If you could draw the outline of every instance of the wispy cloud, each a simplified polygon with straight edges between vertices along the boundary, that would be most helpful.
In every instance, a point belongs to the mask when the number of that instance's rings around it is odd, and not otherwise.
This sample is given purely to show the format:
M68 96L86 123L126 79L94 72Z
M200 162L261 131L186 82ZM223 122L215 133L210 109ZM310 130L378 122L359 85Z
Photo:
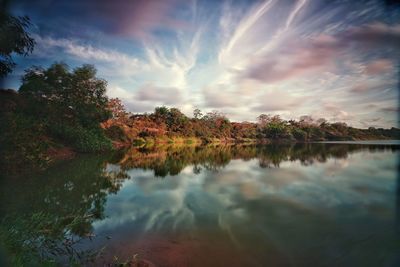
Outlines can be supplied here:
M108 94L112 97L120 97L132 112L150 111L157 105L174 105L190 115L193 107L202 108L205 112L215 109L221 109L234 120L253 120L262 112L278 113L287 119L309 114L334 120L343 120L355 126L377 125L390 126L396 121L395 112L389 111L398 105L396 58L400 55L400 37L399 10L387 10L379 0L361 1L327 1L307 0L285 1L272 0L256 1L186 1L178 0L96 1L92 0L76 3L64 0L54 2L41 0L34 4L26 0L15 2L16 11L30 11L38 22L35 37L37 44L32 62L47 64L52 60L62 60L74 66L86 63L96 64L100 76L109 81ZM382 118L372 122L369 118ZM20 59L29 64L29 59Z

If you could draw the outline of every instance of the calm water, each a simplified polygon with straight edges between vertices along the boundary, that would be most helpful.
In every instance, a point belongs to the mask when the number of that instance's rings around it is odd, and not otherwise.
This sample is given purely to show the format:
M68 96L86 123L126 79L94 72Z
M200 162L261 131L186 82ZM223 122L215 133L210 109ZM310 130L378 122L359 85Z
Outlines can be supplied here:
M118 155L102 156L82 156L55 166L41 174L18 177L3 177L0 186L0 209L5 225L19 226L29 232L23 235L25 239L47 236L51 245L41 246L41 253L45 255L61 243L60 236L71 235L80 242L73 245L72 254L91 249L103 252L96 259L95 266L112 262L115 255L121 261L131 259L133 255L157 266L400 266L400 193L397 176L400 147L398 143L364 144L317 144L304 145L187 147L168 147L153 149L132 149ZM66 263L68 249L57 254ZM45 222L46 226L35 223L35 219Z

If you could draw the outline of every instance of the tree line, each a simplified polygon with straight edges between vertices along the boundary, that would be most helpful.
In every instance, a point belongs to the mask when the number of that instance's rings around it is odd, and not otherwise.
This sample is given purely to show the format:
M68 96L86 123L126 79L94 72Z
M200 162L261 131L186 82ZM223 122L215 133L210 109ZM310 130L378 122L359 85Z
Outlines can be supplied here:
M177 108L170 108L163 106L155 108L154 112L142 114L133 114L129 115L126 111L121 112L122 105L120 100L114 99L112 104L118 106L119 110L107 124L107 131L112 132L112 138L131 142L136 139L153 140L161 140L165 137L170 138L180 137L189 138L193 137L201 140L205 143L211 142L216 139L228 142L236 142L255 141L260 143L279 142L298 142L352 140L385 139L395 139L399 138L399 129L395 128L387 129L371 127L367 129L360 129L352 127L342 122L335 122L331 123L323 118L315 119L307 115L301 116L299 120L284 120L278 115L261 114L257 118L257 122L231 122L222 112L216 111L207 112L203 114L200 109L194 109L192 117L188 117ZM116 134L118 127L120 135ZM122 118L120 114L124 114Z

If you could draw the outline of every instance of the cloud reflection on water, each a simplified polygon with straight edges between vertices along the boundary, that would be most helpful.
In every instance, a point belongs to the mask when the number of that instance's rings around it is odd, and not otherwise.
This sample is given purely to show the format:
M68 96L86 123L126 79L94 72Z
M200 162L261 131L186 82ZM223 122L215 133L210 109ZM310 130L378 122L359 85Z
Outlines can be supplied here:
M332 250L343 251L348 238L360 239L373 229L375 241L386 241L388 234L383 226L392 225L394 218L396 163L396 148L387 147L374 154L365 147L347 147L343 145L309 145L309 147L282 147L272 154L273 148L241 147L242 155L232 147L214 148L210 151L167 151L165 161L143 162L136 166L134 161L120 167L126 171L130 179L125 181L118 194L109 196L106 207L107 218L94 224L95 231L100 235L113 235L112 247L122 242L127 246L124 250L138 249L147 237L156 235L158 240L166 240L169 235L183 242L189 237L194 238L199 246L217 236L221 246L232 246L248 255L243 258L254 257L261 260L272 256L268 253L264 256L255 246L267 247L272 245L271 251L277 250L286 255L281 259L278 252L278 260L293 257L302 262L308 261L311 254L322 263ZM176 174L171 174L168 168L160 173L168 173L161 179L155 177L155 169L159 170L163 164L169 164L174 157L185 162L175 162L173 168L180 166L181 170ZM349 257L347 264L359 258ZM268 162L273 165L260 165L260 161ZM195 165L202 171L193 172ZM312 246L320 246L316 251L312 250ZM151 247L152 243L147 240L146 244ZM153 257L159 257L153 253Z

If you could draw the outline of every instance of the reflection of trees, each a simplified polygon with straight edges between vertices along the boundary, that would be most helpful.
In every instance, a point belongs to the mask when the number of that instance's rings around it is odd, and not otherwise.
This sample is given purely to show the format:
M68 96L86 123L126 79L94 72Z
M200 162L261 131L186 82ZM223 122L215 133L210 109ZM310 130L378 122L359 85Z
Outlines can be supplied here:
M217 170L224 167L233 159L237 159L248 160L256 158L259 160L259 166L263 168L270 167L278 167L283 161L298 161L305 166L313 164L315 162L325 162L330 158L345 158L351 153L365 149L367 149L372 152L379 150L396 150L400 147L392 145L368 145L346 144L320 143L310 143L306 144L274 144L261 146L249 145L226 145L204 146L168 146L145 148L131 148L125 155L120 163L122 169L140 168L147 170L153 170L156 176L163 177L170 175L176 175L188 165L194 165L193 170L194 173L200 173L203 168L209 170Z
M378 151L383 151L387 150L394 151L399 149L399 146L391 145L370 145L348 144L318 143L310 143L306 144L278 145L271 145L260 147L257 156L259 159L259 163L260 167L279 167L279 164L284 161L300 161L302 165L308 166L316 162L325 162L330 158L339 159L343 159L347 158L349 154L362 150L367 150L371 152Z
M256 154L256 147L254 146L234 145L236 146L228 145L211 145L207 146L168 146L145 148L132 148L128 151L120 162L121 168L125 170L133 168L140 168L146 170L154 170L155 176L164 177L168 175L178 175L187 165L194 165L195 173L200 173L202 168L215 171L225 166L233 159L241 159L248 160L254 158Z
M155 175L163 177L180 173L185 167L191 165L194 173L200 173L203 169L216 171L227 165L231 160L238 159L247 160L258 159L260 167L278 167L284 161L298 161L305 165L309 165L315 162L324 162L331 158L345 158L351 153L362 150L377 151L398 151L399 146L356 145L342 144L329 144L317 143L313 144L272 145L261 146L249 145L187 146L170 146L146 148L133 148L119 155L105 156L84 155L70 161L62 163L32 177L1 177L0 182L0 240L5 246L7 252L19 261L28 265L34 260L42 261L53 257L65 259L70 256L74 260L80 251L74 250L75 242L81 238L91 237L93 222L104 218L104 208L107 195L118 191L123 181L128 177L126 170L138 168L154 171Z
M209 170L216 170L228 164L234 155L232 151L232 146L203 146L199 147L191 146L185 146L181 147L173 146L169 146L165 147L156 147L145 149L131 148L126 154L122 161L120 162L122 169L140 168L147 170L154 170L155 176L164 177L168 175L176 175L180 173L182 169L189 165L196 165L196 172L200 172L201 168L205 168Z
M72 160L55 166L42 173L29 177L4 177L0 182L0 212L1 216L0 239L5 245L13 260L17 260L29 265L36 260L42 262L54 257L72 261L76 260L76 256L83 256L72 247L78 239L91 236L93 222L100 219L104 218L104 207L108 193L117 192L120 187L123 176L116 171L106 172L106 163L107 157L84 155Z

